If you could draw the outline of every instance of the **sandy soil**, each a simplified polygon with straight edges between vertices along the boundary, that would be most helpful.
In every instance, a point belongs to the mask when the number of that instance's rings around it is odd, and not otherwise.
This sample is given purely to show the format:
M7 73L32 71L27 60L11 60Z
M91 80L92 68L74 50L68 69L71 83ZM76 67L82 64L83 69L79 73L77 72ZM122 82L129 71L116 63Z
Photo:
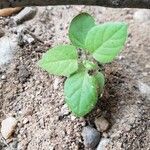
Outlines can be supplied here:
M149 133L150 105L150 93L148 93L144 87L150 87L150 21L137 23L133 18L133 13L138 10L132 9L114 9L98 7L72 6L62 6L60 7L44 7L38 8L38 13L33 19L20 25L12 27L9 18L0 18L0 26L10 40L18 33L21 28L26 29L36 36L35 42L31 44L25 43L18 45L12 60L6 65L0 65L0 78L3 77L0 81L0 122L7 116L13 116L18 119L18 124L14 134L11 140L4 140L0 133L0 149L5 150L84 150L83 139L81 135L81 131L84 126L90 125L95 127L94 122L95 118L102 115L106 117L111 124L111 128L107 132L102 134L103 137L107 137L111 140L107 146L106 150L148 150L150 147L149 143L150 131ZM102 98L98 103L96 107L90 114L83 118L75 118L69 111L64 104L63 87L64 78L60 77L55 77L44 72L36 65L37 62L48 48L61 43L69 43L67 33L69 23L74 16L81 12L81 11L90 13L95 17L98 23L102 23L106 21L125 21L129 26L128 40L124 49L120 56L113 63L105 65L106 86L104 94Z

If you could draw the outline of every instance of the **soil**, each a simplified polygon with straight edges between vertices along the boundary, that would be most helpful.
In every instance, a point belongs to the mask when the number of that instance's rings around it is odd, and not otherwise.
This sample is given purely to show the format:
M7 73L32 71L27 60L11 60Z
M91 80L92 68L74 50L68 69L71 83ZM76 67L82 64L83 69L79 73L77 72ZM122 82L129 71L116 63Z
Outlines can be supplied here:
M133 18L133 14L138 9L115 9L99 7L83 6L62 6L54 7L50 6L48 7L38 7L37 15L31 20L15 27L11 25L9 17L5 18L0 18L0 27L11 40L12 35L16 35L19 29L22 28L28 31L34 35L34 42L30 44L28 43L22 43L18 45L12 60L8 64L0 66L0 122L8 116L13 116L18 119L18 124L14 134L10 140L4 140L0 133L0 149L5 150L84 150L83 139L81 135L81 131L84 126L90 125L95 127L94 122L95 118L102 115L111 123L110 129L105 133L102 136L110 138L110 142L107 146L107 150L150 150L150 132L149 128L150 110L149 112L150 104L150 93L145 92L141 92L141 84L150 87L150 21L137 23ZM40 70L36 63L47 49L56 45L69 42L67 34L68 26L73 17L81 12L87 12L93 15L98 23L102 23L108 21L123 21L127 23L129 27L128 36L128 40L123 51L117 59L113 63L105 65L105 69L106 83L104 95L99 101L95 109L90 114L83 118L75 118L69 111L64 113L65 104L64 106L63 84L65 79L66 78L54 76Z

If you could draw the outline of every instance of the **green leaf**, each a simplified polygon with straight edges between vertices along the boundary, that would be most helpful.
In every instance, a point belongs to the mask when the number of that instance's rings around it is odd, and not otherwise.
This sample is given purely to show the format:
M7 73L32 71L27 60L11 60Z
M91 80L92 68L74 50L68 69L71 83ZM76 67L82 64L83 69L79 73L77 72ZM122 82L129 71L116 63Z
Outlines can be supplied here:
M127 34L127 25L123 23L107 23L93 27L88 33L85 42L86 50L91 53L92 53L94 58L101 63L106 63L110 62L116 57L123 47L124 44L126 40Z
M86 36L89 30L94 26L95 26L95 22L93 18L93 17L86 13L81 13L72 20L69 30L69 37L73 45L79 48L84 48Z
M96 104L98 96L97 94L97 90L96 79L88 74L86 71L82 70L71 76L66 80L64 88L65 95L66 101L69 107L76 116L80 117L85 115L91 111L94 107Z
M73 73L78 69L77 54L76 48L74 46L68 45L61 45L63 46L58 46L54 48L51 49L44 54L42 58L38 63L39 66L44 70L45 70L51 74L59 75L68 76Z
M97 72L95 76L94 76L96 79L98 91L98 95L102 95L105 83L105 79L103 74L101 72Z
M87 60L83 61L83 63L84 67L88 70L96 69L97 65L92 62L88 60Z

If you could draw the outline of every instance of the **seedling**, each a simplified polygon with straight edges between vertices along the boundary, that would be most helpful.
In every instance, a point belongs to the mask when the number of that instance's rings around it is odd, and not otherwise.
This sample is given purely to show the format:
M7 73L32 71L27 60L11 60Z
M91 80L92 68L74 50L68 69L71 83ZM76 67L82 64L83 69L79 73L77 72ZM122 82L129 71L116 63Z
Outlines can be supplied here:
M65 100L71 110L75 115L79 117L84 116L92 110L95 106L97 102L99 96L102 96L104 87L105 81L104 75L99 70L98 63L102 64L109 63L117 56L123 47L126 40L127 34L127 24L120 22L110 22L98 25L95 22L92 16L86 13L81 13L73 19L70 25L69 32L69 37L72 44L62 45L53 48L49 50L44 54L42 58L38 63L41 68L51 74L63 76L66 76L67 78L64 85L64 90ZM79 56L79 51L81 53Z

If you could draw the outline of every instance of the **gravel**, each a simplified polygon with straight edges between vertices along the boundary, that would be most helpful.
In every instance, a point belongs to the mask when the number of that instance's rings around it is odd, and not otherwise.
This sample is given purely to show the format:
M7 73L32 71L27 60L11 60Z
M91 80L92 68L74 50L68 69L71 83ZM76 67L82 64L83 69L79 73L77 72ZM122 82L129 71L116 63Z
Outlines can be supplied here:
M96 129L89 126L85 126L87 127L84 127L82 131L82 135L84 142L85 147L90 149L94 149L98 144L100 140L101 136L100 131L99 133Z
M4 66L0 64L0 108L1 122L4 118L4 114L13 114L17 118L22 118L26 117L30 120L27 124L23 124L22 119L18 121L17 127L11 140L2 146L4 150L8 150L11 145L17 141L16 149L19 150L24 148L28 150L36 149L55 150L86 150L81 134L83 127L90 125L95 128L94 120L103 114L111 124L111 128L105 132L101 133L103 138L110 138L110 142L107 146L107 150L129 149L130 150L146 150L149 146L149 132L147 127L149 115L149 101L145 95L140 92L138 82L139 81L149 86L150 81L149 74L149 61L150 57L149 52L150 31L149 28L150 24L148 20L141 23L133 19L133 15L138 9L114 9L98 7L84 6L60 6L56 7L52 6L38 8L37 14L34 18L14 27L9 26L9 18L0 18L0 26L3 31L5 31L5 35L0 40L9 36L7 43L14 40L17 33L11 31L18 31L21 26L26 30L27 29L34 35L35 43L29 44L28 42L24 43L21 47L17 46L17 49L10 49L15 51L15 55L10 55L12 59ZM48 74L40 69L36 64L43 54L48 49L59 44L70 43L68 39L68 27L70 22L73 17L81 12L88 12L96 18L97 23L100 23L108 21L122 21L128 24L129 29L128 32L129 33L128 40L124 49L121 54L122 58L114 61L110 64L105 65L105 75L106 79L105 90L102 98L98 102L95 109L84 118L79 118L75 117L70 113L59 118L59 114L64 104L64 97L63 90L64 78L61 78ZM20 79L19 68L20 66L24 66L29 71L30 75L23 84ZM26 112L28 113L20 113L29 108L33 109ZM1 80L2 75L6 76L7 80ZM42 40L45 44L38 42L37 38ZM0 54L0 62L7 59L1 59L2 53ZM61 81L55 82L56 77ZM4 52L8 52L6 48ZM3 47L0 42L1 47Z
M13 117L10 117L6 118L6 119L2 121L1 128L1 132L2 136L6 139L10 138L15 129L15 128L17 124L17 120Z
M13 17L12 18L14 23L19 24L23 23L23 22L31 19L36 15L37 9L36 7L25 7L22 11Z
M103 132L108 130L110 125L108 121L103 117L100 117L95 119L95 124L98 130L98 131Z
M96 150L107 150L108 149L107 147L108 143L109 145L110 139L106 138L102 138Z

